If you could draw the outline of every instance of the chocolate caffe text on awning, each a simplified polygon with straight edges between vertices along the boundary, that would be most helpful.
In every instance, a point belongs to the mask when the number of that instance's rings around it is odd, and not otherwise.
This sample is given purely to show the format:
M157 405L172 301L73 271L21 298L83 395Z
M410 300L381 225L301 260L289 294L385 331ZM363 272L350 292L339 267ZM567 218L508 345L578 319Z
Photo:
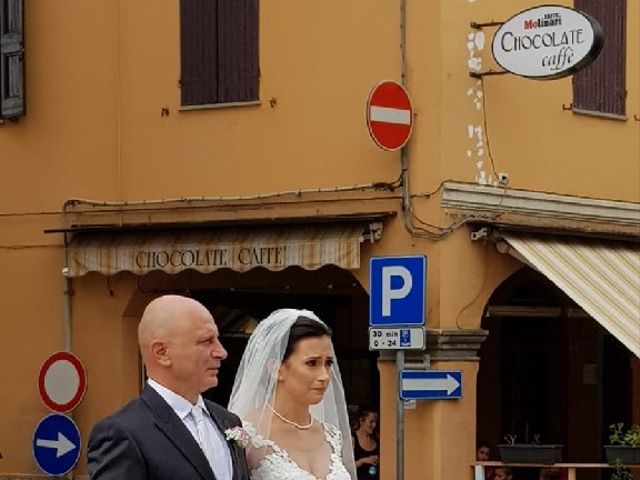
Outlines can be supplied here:
M65 275L72 277L82 276L89 272L98 272L109 276L125 270L141 276L155 270L173 274L190 269L205 273L225 268L240 272L260 267L277 272L293 265L311 270L327 265L334 265L346 269L357 269L360 265L360 244L366 239L378 239L382 226L378 222L369 224L359 223L316 224L301 226L288 226L226 228L187 230L83 233L75 234L68 248L68 270Z

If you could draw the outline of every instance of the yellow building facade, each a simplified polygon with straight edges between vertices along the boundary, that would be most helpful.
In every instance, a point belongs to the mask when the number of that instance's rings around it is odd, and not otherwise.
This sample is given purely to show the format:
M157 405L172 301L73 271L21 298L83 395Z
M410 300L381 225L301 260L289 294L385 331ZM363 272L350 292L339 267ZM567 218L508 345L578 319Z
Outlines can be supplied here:
M2 0L4 31L19 29L23 82L4 66L6 116L0 123L0 160L3 170L0 197L0 283L3 307L0 478L44 478L32 454L34 429L49 412L37 390L42 363L55 351L70 350L82 361L87 373L87 393L72 415L80 430L82 451L74 475L86 476L86 441L93 424L137 395L145 378L137 351L136 324L148 300L168 291L192 296L212 310L230 353L216 399L224 404L243 345L254 324L275 308L290 306L313 309L331 325L350 405L373 404L381 411L381 479L396 478L397 373L393 351L369 352L369 264L372 257L418 255L426 257L426 351L406 352L406 368L462 371L461 399L421 400L404 406L404 479L471 479L477 439L499 444L507 434L564 444L563 459L574 462L600 462L609 421L640 422L640 307L637 303L640 223L640 0L615 1L618 17L604 19L604 49L597 62L611 55L612 24L624 49L621 63L605 66L603 80L575 76L542 82L513 75L484 75L501 70L490 54L497 23L538 4L528 0L364 0L212 2L207 8L191 0L64 2ZM412 99L412 136L403 151L385 151L372 142L365 118L370 89L385 79L403 82ZM615 89L622 104L584 108L578 88ZM557 2L603 15L597 2ZM25 108L17 114L9 112L11 90ZM577 279L605 276L600 284ZM217 37L215 52L206 46Z

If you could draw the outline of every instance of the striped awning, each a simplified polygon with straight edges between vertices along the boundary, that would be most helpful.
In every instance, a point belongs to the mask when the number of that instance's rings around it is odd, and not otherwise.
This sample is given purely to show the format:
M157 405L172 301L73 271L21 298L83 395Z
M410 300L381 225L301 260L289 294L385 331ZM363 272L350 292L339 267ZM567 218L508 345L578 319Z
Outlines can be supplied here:
M640 359L640 246L636 244L602 240L525 234L503 233L502 236L519 255L553 282Z
M370 224L356 223L314 224L299 226L282 225L276 226L163 231L96 232L75 234L67 250L67 277L78 277L94 271L108 276L125 270L140 276L155 270L173 274L190 269L205 273L225 268L240 272L244 272L259 267L274 271L279 271L295 265L312 271L326 265L334 265L346 269L356 269L360 267L360 244L366 238L372 241L380 237L382 224L375 222Z

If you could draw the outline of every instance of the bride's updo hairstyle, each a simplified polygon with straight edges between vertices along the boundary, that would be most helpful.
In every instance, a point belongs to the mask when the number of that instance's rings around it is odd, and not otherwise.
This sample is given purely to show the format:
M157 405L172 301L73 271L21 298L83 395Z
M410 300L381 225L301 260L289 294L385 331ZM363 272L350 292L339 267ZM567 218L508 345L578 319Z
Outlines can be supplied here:
M293 324L290 329L289 335L284 355L282 361L285 362L294 350L298 342L306 338L317 338L326 336L330 338L334 332L325 324L304 316L299 316Z

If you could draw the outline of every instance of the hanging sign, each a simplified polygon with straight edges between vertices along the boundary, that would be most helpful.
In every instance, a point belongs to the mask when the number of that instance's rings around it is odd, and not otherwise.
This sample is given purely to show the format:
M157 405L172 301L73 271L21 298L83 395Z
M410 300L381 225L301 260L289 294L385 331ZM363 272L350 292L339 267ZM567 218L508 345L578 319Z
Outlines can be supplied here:
M546 5L529 9L516 14L504 23L495 33L492 44L493 57L502 68L513 74L534 79L555 79L573 74L593 62L602 49L603 41L602 29L599 23L587 14L567 7L555 5Z

